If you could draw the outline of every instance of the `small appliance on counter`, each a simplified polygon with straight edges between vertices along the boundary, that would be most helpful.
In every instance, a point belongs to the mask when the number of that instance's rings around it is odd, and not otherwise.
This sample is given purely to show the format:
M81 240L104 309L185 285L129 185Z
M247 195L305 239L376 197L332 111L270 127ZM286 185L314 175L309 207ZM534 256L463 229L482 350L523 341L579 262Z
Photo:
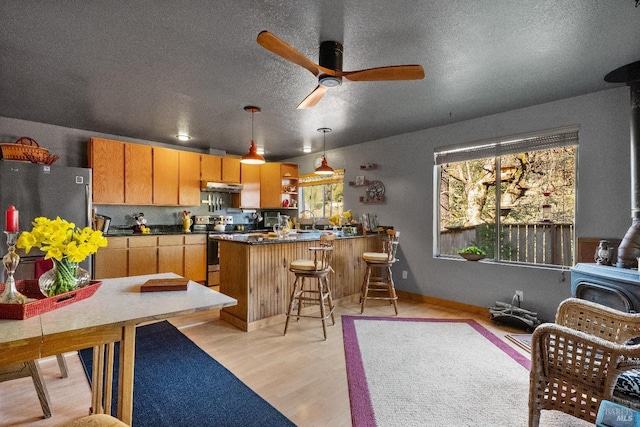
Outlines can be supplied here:
M107 233L109 229L111 221L111 218L107 216L96 214L94 217L94 227L92 227L96 230L102 231L103 235Z

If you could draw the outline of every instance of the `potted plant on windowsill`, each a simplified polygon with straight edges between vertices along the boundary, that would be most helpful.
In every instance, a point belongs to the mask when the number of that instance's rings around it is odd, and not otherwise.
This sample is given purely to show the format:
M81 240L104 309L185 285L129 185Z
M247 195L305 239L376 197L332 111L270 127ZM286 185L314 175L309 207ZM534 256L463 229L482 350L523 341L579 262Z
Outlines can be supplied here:
M486 257L486 251L476 246L468 246L464 248L457 250L457 252L460 256L469 261L478 261Z

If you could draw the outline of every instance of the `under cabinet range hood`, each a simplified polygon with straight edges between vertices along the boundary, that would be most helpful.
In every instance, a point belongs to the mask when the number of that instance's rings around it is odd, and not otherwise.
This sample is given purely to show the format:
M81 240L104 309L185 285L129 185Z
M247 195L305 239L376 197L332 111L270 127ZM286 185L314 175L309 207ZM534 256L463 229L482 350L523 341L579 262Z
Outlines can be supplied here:
M206 192L231 193L240 193L243 188L244 187L240 184L225 183L206 181L201 181L201 191Z

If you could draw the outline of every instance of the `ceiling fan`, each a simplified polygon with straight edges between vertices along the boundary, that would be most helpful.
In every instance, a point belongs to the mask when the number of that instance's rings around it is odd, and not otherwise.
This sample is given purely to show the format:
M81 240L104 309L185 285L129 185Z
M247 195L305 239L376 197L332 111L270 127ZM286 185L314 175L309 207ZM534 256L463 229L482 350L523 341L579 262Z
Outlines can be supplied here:
M296 108L303 109L314 107L322 98L329 88L341 85L343 77L351 81L379 81L412 80L423 79L425 75L422 65L403 65L379 67L354 71L342 71L342 64L343 45L333 41L325 41L320 44L319 64L314 63L298 51L268 31L262 31L257 37L258 44L273 53L308 70L318 78L319 84Z

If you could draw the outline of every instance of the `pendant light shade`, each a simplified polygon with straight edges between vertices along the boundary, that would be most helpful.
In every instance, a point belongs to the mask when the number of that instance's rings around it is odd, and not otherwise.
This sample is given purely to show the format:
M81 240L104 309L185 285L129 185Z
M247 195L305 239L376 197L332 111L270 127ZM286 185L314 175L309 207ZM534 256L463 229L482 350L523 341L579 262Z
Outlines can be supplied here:
M331 128L321 128L316 130L323 133L323 156L321 165L315 169L315 174L324 175L331 175L334 173L334 169L328 164L326 157L326 133L331 132Z
M252 125L251 144L248 153L241 158L241 163L248 164L265 164L265 158L257 152L254 141L254 113L261 111L260 108L252 106L245 106L244 110L252 113Z

